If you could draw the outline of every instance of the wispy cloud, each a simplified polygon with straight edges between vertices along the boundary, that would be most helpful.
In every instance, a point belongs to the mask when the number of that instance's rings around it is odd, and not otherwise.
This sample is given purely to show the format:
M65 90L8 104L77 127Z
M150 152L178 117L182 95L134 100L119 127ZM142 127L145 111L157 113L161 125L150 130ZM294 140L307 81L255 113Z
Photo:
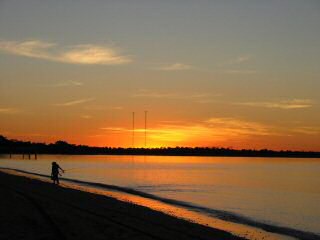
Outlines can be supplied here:
M88 110L100 111L111 110L121 110L125 109L121 106L112 106L96 105L89 105L91 106L86 106L85 109Z
M277 102L273 101L275 102L243 102L235 103L236 105L240 105L252 107L259 107L270 108L289 109L294 109L309 108L313 106L314 103L315 102L309 99L294 99L292 100L282 100Z
M16 108L0 108L0 114L15 114L21 112L21 110Z
M132 130L124 128L118 127L102 127L101 130L105 130L115 132L127 132Z
M83 86L83 83L78 81L71 80L69 81L61 82L50 85L47 86L54 87L61 87L76 86Z
M269 126L262 123L255 122L234 118L211 118L204 121L189 123L169 122L165 124L161 124L156 127L150 128L147 130L148 134L148 138L159 141L172 142L179 142L182 144L191 141L201 140L205 142L213 140L224 140L232 138L239 139L254 136L281 135L271 126ZM103 130L120 133L123 132L132 132L132 129L117 127L104 127ZM134 132L140 133L144 133L145 129L141 128L142 129L137 128Z
M125 56L119 55L115 49L110 48L102 46L87 44L83 45L77 45L70 48L72 49L67 51L62 54L62 59L66 62L72 63L87 64L92 64L113 65L122 64L126 63L131 62L131 59L127 56Z
M6 52L10 54L53 61L74 64L85 64L112 65L116 65L128 63L133 60L128 56L122 55L118 53L118 50L110 47L91 44L74 45L66 47L59 47L57 44L38 40L29 40L25 41L0 41L0 51Z
M239 56L233 59L227 61L219 65L224 69L219 70L223 73L230 74L256 74L257 72L257 70L248 68L243 69L243 64L248 62L252 60L253 56L248 54L240 56Z
M82 115L81 118L86 119L90 119L94 117L90 115L89 115Z
M246 55L242 55L237 57L233 59L231 59L220 65L223 65L221 66L232 65L237 65L241 64L245 62L247 62L252 59L253 56L249 54L244 54Z
M208 125L211 128L215 129L219 129L219 131L225 135L231 136L250 135L277 135L279 134L275 132L272 127L262 123L250 121L234 118L210 118L209 120L205 121Z
M20 139L22 138L26 140L25 137L27 136L28 138L33 137L57 137L56 135L50 134L51 135L35 132L18 132L20 133L14 132L5 132L4 134L10 138L16 138Z
M198 100L196 101L204 100L208 100L208 98L214 97L221 96L221 94L196 93L192 93L172 92L162 92L145 89L141 89L132 95L132 97L141 98L158 98L165 99L163 98L170 99L181 99Z
M93 98L85 98L87 99L82 99L70 101L62 103L60 103L52 104L55 106L61 106L65 107L77 105L92 101L95 99Z
M228 74L245 74L243 75L252 74L256 74L257 72L256 70L248 69L225 69L227 70L223 70L222 72Z
M191 65L189 65L181 63L174 63L174 64L163 66L155 69L158 69L156 70L171 71L178 71L189 70L193 68Z
M309 126L298 126L300 127L296 127L291 131L293 132L301 134L312 135L320 135L320 127L318 126L319 127Z
M178 98L182 97L182 95L177 93L160 92L148 90L146 89L142 89L132 95L133 97L150 98Z
M249 61L251 58L252 60L252 55L241 55L243 56L239 56L235 59L230 62L232 63L241 63Z

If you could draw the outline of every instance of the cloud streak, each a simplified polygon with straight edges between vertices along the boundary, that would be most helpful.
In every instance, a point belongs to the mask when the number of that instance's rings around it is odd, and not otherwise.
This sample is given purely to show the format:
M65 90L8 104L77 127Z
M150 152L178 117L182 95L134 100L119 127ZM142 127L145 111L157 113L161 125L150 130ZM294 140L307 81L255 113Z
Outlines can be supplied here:
M56 83L48 86L53 87L61 87L76 86L83 86L83 83L78 81L70 80L71 81L67 81L58 83Z
M253 107L274 108L283 109L297 109L308 108L312 107L314 103L312 100L308 99L295 99L291 100L284 100L276 102L245 102L236 103L234 104L238 105Z
M20 110L15 108L0 108L0 114L15 114L20 112Z
M70 101L62 103L58 103L52 105L57 106L67 107L81 104L89 102L94 100L94 98L85 98L87 99L82 99Z
M238 139L245 138L251 136L258 136L277 135L281 134L272 127L261 123L243 120L235 118L211 118L204 121L192 123L176 123L161 124L156 127L147 129L148 138L158 141L173 142L184 144L187 142L193 142L198 140L199 142L216 141L224 141L231 138ZM103 127L102 130L119 133L132 132L132 129L117 127ZM145 130L144 128L136 128L135 132L143 134Z
M233 64L238 64L249 61L252 57L251 55L242 55L244 56L240 56L235 59L229 63Z
M256 70L244 69L226 69L228 70L224 70L221 72L228 74L242 74L246 75L255 74L258 72Z
M81 118L85 119L89 119L94 118L90 115L82 115Z
M199 93L192 93L172 92L164 92L154 91L146 89L140 89L137 93L133 94L132 97L139 98L150 98L169 99L184 99L201 101L202 100L208 100L208 98L213 97L221 96L221 94L217 94Z
M238 65L243 63L246 62L250 61L252 59L252 55L246 54L248 55L245 55L239 56L226 62L223 64L222 65L222 66L229 65Z
M261 123L234 118L211 118L204 122L206 123L208 127L215 129L219 129L219 130L223 135L230 136L241 136L256 135L260 135L264 136L269 135L278 135L273 131L272 127Z
M113 106L97 105L92 105L90 106L86 106L85 109L88 110L98 111L113 110L122 110L125 108L121 106Z
M132 131L132 130L124 128L118 127L102 127L101 130L103 130L115 132L128 132Z
M246 75L255 74L258 72L254 69L246 68L247 69L242 69L242 65L252 60L253 56L248 54L246 55L239 56L224 63L220 64L220 68L221 67L226 69L222 69L221 72L227 74L242 74Z
M67 47L61 47L54 43L47 42L38 40L29 40L27 41L0 41L0 50L9 54L52 61L72 64L95 65L117 65L124 64L128 63L132 61L130 57L119 54L117 50L110 47L103 46L91 44L74 45Z
M301 127L297 127L292 130L295 133L309 135L319 135L320 133L320 127L308 126L299 126Z
M193 68L191 65L189 65L181 63L175 63L173 64L157 68L158 70L169 71L178 71L189 70Z

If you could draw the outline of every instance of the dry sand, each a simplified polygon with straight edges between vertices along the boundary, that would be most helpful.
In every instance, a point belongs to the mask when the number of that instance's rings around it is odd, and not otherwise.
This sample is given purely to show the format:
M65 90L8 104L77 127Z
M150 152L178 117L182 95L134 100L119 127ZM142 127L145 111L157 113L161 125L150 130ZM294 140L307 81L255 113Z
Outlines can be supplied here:
M20 176L16 176L0 172L0 239L8 239L12 240L19 239L78 239L129 239L133 240L156 239L180 240L181 239L241 239L226 232L186 221L152 210L148 208L124 202L105 196L62 187L41 181Z

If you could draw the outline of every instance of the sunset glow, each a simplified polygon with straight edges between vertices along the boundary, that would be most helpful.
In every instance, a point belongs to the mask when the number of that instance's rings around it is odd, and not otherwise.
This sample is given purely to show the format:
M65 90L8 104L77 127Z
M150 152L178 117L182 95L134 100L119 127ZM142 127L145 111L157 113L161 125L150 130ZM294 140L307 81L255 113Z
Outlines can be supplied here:
M167 1L152 2L142 1L124 3L116 1L84 1L73 6L32 0L27 2L5 1L0 2L0 134L9 138L50 143L61 139L76 144L84 144L93 146L136 147L196 146L268 149L312 150L320 151L319 63L320 57L319 4L315 0L305 4L299 1L285 1L287 4L265 1L258 1L245 4L238 2L231 4L221 1L206 1L182 3ZM133 140L132 112L135 112L135 127ZM144 111L148 111L147 126L145 130Z

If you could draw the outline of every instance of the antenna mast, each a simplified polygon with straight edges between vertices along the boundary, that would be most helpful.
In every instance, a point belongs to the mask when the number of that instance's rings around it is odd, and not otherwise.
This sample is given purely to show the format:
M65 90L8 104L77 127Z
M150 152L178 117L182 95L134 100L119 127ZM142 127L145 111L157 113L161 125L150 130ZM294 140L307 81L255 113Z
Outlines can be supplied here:
M134 138L135 124L135 112L132 112L132 148L134 148Z
M145 149L147 146L147 115L148 111L145 111Z

